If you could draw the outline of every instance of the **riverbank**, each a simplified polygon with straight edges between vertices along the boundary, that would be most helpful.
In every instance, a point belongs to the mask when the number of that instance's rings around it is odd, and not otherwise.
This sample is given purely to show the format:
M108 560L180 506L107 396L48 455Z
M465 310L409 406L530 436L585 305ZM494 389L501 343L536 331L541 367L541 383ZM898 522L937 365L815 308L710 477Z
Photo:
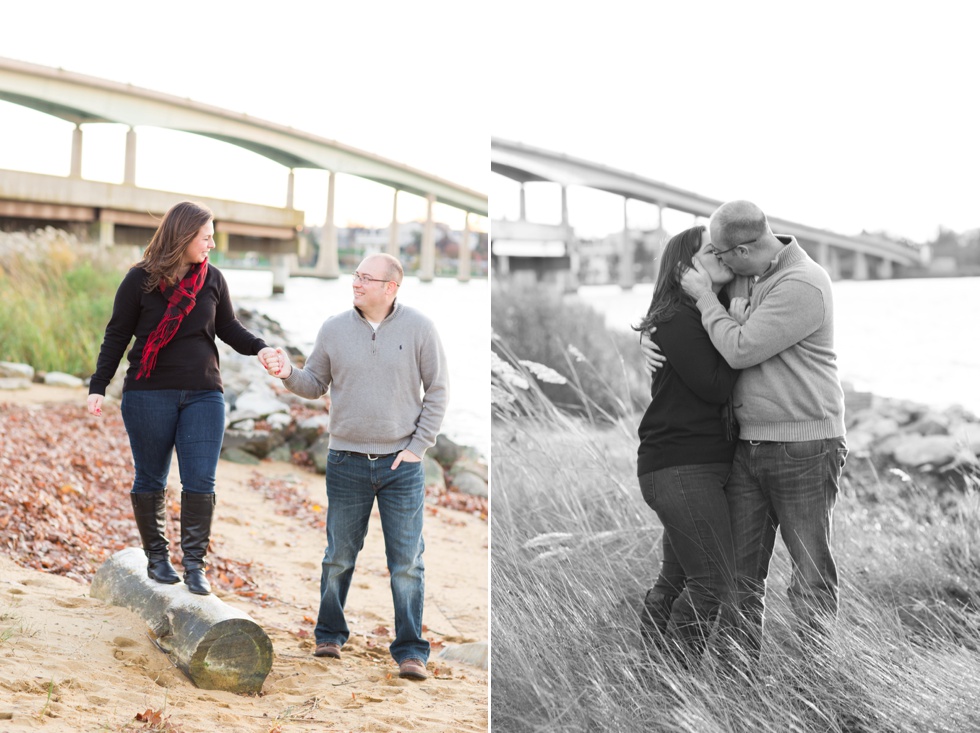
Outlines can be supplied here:
M87 580L101 553L139 544L126 495L127 443L116 406L108 402L100 422L85 413L86 389L34 385L0 394L0 458L5 486L30 478L52 477L51 485L15 488L0 505L0 531L28 510L40 511L32 522L0 539L0 703L0 730L9 731L150 730L134 717L160 714L157 730L190 732L222 730L269 733L291 730L396 731L402 730L483 731L487 728L488 698L487 674L483 667L452 659L455 651L488 638L488 527L478 513L458 511L429 502L426 519L426 636L433 645L428 681L414 684L400 679L386 649L394 634L390 592L378 515L373 515L347 604L352 634L340 660L314 659L312 633L318 600L319 566L325 541L323 527L324 477L289 463L264 460L253 466L220 460L210 578L219 598L251 615L268 632L276 652L273 667L259 696L198 690L150 640L145 623L138 616L89 597ZM167 488L173 505L180 493L176 469ZM31 556L17 556L17 549L30 541ZM95 522L82 509L92 505ZM43 525L46 535L32 532Z
M854 392L848 395L849 455L843 472L834 517L834 548L840 580L840 614L817 655L800 648L788 592L793 576L784 543L778 539L768 577L766 634L761 657L746 676L728 674L711 658L687 664L644 643L639 633L639 611L661 563L662 525L640 495L635 474L636 418L592 422L557 412L527 386L534 376L517 372L497 384L519 408L509 409L503 400L493 427L492 600L494 725L509 730L682 730L771 732L828 730L879 733L957 732L980 728L974 684L980 670L977 630L980 617L980 421L962 408L941 409ZM585 649L600 650L585 664L569 664Z

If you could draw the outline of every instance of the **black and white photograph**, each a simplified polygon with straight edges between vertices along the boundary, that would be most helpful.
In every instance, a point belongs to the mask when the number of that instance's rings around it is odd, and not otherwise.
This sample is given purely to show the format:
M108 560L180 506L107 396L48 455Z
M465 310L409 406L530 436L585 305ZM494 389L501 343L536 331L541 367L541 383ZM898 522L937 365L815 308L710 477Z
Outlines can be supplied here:
M974 118L976 12L960 3L910 7L880 3L609 3L580 10L552 3L496 5L491 96L491 724L494 731L847 732L967 731L980 728L976 699L980 674L980 351L974 314L980 311L980 142Z

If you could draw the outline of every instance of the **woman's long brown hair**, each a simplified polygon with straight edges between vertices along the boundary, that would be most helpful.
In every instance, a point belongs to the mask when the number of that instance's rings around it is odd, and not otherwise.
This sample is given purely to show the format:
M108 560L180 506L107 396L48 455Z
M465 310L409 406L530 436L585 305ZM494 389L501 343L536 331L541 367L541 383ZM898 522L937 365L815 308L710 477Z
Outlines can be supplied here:
M653 296L646 315L639 325L632 327L638 331L647 331L658 323L669 321L676 312L683 299L687 298L680 285L681 266L692 267L693 257L701 247L701 236L705 229L702 224L685 230L674 236L667 242L661 254L658 274Z
M172 286L176 284L179 273L183 266L183 256L189 244L194 240L201 228L213 219L213 214L209 208L201 204L188 201L183 201L174 205L167 211L145 250L142 259L134 265L147 271L149 275L144 284L144 290L149 293L161 285Z

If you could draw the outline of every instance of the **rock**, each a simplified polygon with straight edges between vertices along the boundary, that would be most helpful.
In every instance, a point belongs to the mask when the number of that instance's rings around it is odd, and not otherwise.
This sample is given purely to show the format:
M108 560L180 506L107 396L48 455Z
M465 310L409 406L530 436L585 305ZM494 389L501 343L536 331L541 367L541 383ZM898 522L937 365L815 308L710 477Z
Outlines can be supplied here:
M323 434L329 432L330 418L328 413L308 418L298 423L295 430L296 436L304 441L306 445L310 445L315 442L318 437Z
M266 459L273 461L285 463L290 463L292 458L292 451L289 445L283 444L270 451L266 457Z
M239 448L226 449L221 450L221 458L229 461L235 463L247 465L259 465L260 461L257 457Z
M483 641L453 645L445 648L438 654L439 658L465 663L477 667L487 670L488 666L488 642Z
M266 384L258 382L252 382L245 391L239 394L235 402L235 413L239 413L243 416L247 416L259 418L265 418L275 413L282 413L289 414L289 406L277 398L272 389ZM230 417L234 420L233 413Z
M2 361L0 361L0 379L15 378L25 379L29 382L33 380L35 373L34 368L26 364Z
M23 378L0 378L0 391L26 390L30 388L31 384L30 380Z
M488 498L488 484L486 480L480 476L469 471L461 471L452 478L450 484L459 491L466 494L483 498Z
M424 484L426 488L434 488L437 495L445 492L447 487L443 467L433 458L429 454L427 450L423 457L424 479Z
M329 435L325 433L319 436L307 450L317 472L325 475L328 461L329 443Z
M267 417L266 421L274 431L284 431L293 421L293 420L290 414L280 413L274 413Z
M914 433L921 435L945 435L949 433L950 420L948 416L934 411L929 411L913 422L903 427L903 431Z
M281 431L259 430L249 430L227 429L224 435L223 450L240 449L257 457L262 458L275 448L285 443L285 437Z
M928 464L935 466L941 466L949 463L957 456L958 448L956 439L947 435L931 435L927 436L907 435L893 446L892 453L897 462L905 466L916 467Z
M78 388L82 387L84 383L82 379L66 373L60 372L48 372L43 379L45 385Z
M484 482L488 482L488 467L486 463L478 460L470 456L463 455L452 465L448 472L449 477L452 478L458 473L467 472L472 473L480 477Z
M429 455L440 464L447 467L451 466L459 459L463 452L463 449L443 434L438 434L435 445L427 450L427 455Z

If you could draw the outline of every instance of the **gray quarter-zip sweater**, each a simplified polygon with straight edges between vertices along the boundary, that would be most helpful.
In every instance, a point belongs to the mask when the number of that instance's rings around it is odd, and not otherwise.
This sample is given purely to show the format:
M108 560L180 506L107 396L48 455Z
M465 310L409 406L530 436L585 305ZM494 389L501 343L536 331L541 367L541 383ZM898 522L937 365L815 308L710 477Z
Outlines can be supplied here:
M778 235L784 246L767 271L755 282L750 295L751 316L740 326L727 312L712 292L705 294L697 301L704 325L713 344L732 368L742 370L734 388L733 401L742 439L793 442L839 437L845 435L844 396L837 370L834 346L832 285L828 273L809 257L792 236Z
M302 370L295 367L283 384L293 393L313 400L330 391L330 445L332 449L374 454L390 454L406 449L420 457L434 444L447 408L449 392L447 365L442 345L432 320L413 308L396 303L391 313L374 329L356 308L328 318L321 327L312 352Z

